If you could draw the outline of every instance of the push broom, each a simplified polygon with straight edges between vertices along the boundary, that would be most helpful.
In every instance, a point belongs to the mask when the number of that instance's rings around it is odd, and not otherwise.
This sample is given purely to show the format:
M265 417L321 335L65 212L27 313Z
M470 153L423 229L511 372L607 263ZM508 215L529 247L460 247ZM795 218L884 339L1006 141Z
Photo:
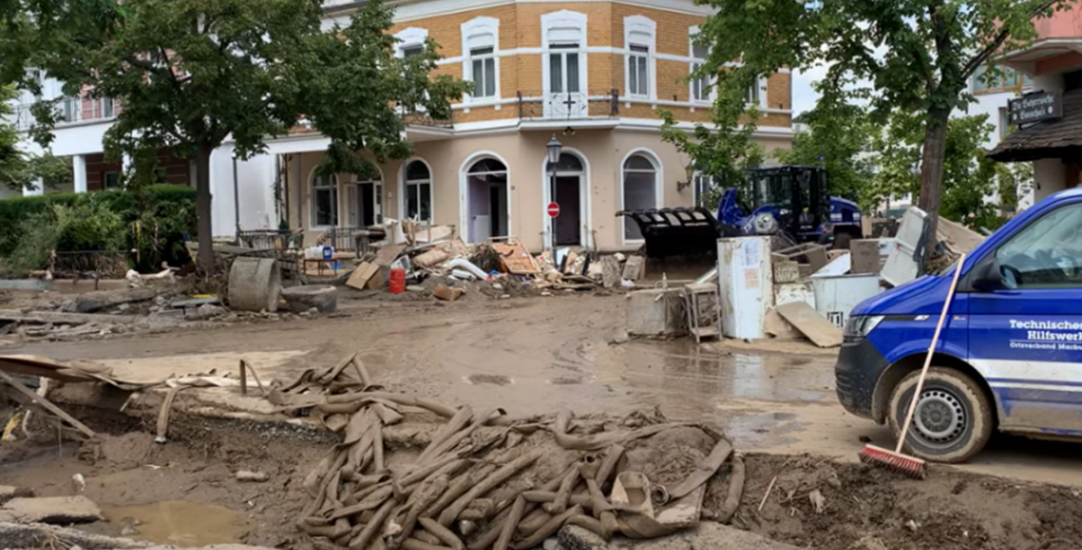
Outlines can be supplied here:
M905 421L902 425L901 433L894 451L868 444L859 454L860 460L865 463L886 467L914 478L921 479L925 478L925 460L907 455L902 452L925 381L946 317L947 318L966 255L963 253L958 260L949 289L920 374L914 394L909 405Z

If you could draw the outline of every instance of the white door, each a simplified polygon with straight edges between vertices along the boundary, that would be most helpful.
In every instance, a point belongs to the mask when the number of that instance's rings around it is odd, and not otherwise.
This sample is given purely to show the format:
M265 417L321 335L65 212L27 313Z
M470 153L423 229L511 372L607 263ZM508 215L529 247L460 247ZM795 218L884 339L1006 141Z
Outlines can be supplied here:
M471 220L472 226L472 237L471 242L483 242L491 237L491 215L474 215Z

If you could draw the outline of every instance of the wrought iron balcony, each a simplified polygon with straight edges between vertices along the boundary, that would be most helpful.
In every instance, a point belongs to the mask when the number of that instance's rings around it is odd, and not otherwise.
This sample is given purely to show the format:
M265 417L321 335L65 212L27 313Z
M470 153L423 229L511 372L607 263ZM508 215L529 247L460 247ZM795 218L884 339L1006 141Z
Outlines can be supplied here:
M593 118L613 118L619 116L619 91L615 89L599 92L531 92L521 91L517 92L519 117L526 120L579 120Z

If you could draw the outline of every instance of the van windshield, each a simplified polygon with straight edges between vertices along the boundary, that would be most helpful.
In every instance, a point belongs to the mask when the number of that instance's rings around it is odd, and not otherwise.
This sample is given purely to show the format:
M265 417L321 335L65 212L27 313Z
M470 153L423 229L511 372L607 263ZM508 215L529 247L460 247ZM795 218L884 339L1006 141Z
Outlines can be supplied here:
M1031 253L1048 249L1057 244L1076 240L1082 230L1082 208L1074 207L1067 207L1050 212L1020 232L1001 248L997 256L1005 258L1020 254Z
M1015 235L996 252L997 263L1019 279L1018 283L1025 287L1054 287L1066 284L1074 285L1082 281L1082 204L1074 203L1047 213Z

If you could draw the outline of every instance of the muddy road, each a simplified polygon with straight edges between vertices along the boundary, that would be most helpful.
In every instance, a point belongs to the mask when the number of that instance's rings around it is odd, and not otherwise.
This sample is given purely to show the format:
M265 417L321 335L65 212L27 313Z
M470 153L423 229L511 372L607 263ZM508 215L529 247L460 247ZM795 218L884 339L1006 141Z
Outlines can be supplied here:
M832 370L835 352L792 343L696 345L687 339L672 341L628 341L624 332L624 297L584 295L496 300L475 296L448 305L405 295L402 299L340 300L340 313L332 318L232 326L216 329L9 348L7 353L35 353L63 359L99 359L132 376L205 370L215 367L232 370L240 356L259 364L288 364L300 352L328 344L359 351L369 370L387 387L451 404L469 403L475 408L504 407L514 414L535 414L566 408L579 413L605 412L619 415L643 406L657 406L671 420L711 419L724 425L740 449L789 454L810 453L854 461L863 436L882 446L893 442L885 429L846 413L835 400ZM1082 487L1082 469L1077 467L1078 444L1036 442L1003 436L964 470L1034 481Z

